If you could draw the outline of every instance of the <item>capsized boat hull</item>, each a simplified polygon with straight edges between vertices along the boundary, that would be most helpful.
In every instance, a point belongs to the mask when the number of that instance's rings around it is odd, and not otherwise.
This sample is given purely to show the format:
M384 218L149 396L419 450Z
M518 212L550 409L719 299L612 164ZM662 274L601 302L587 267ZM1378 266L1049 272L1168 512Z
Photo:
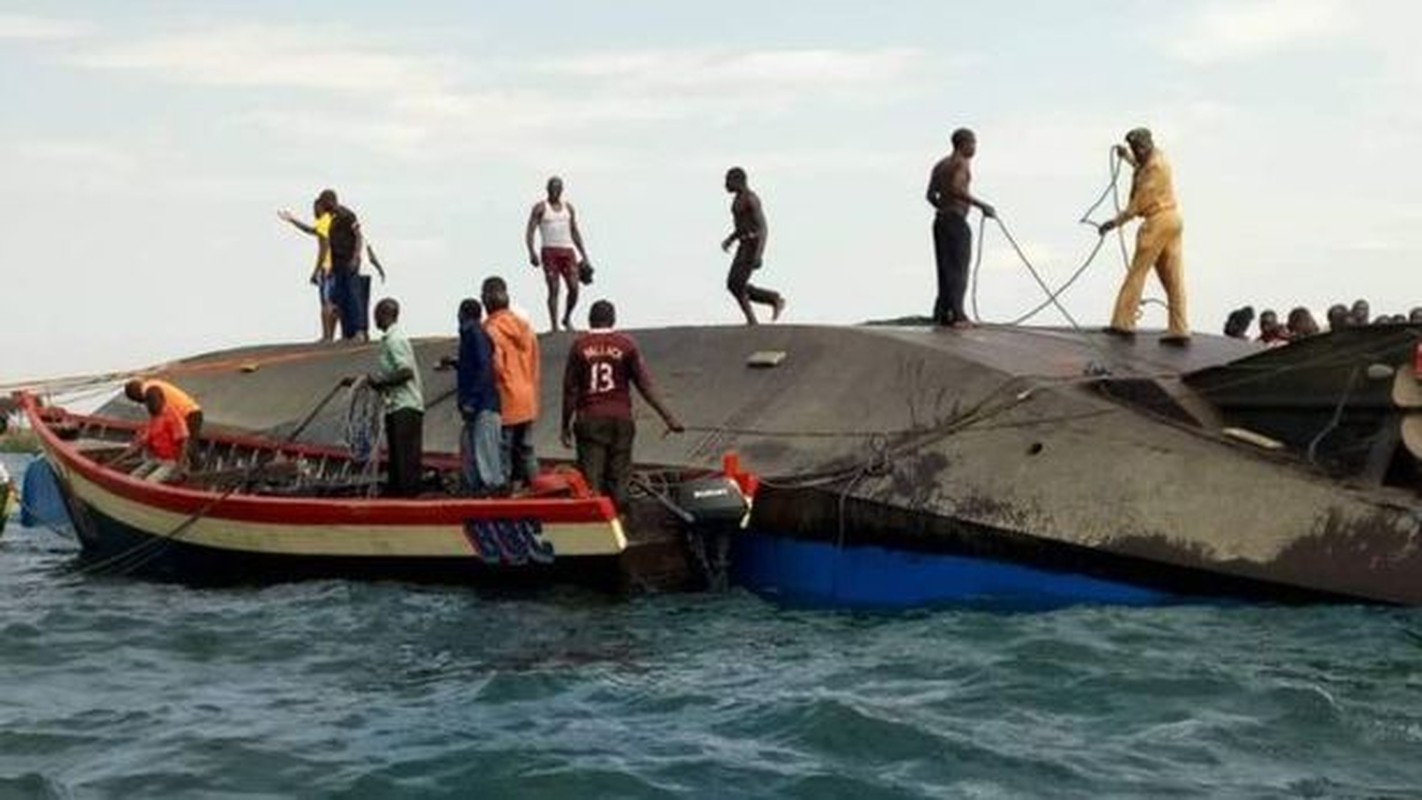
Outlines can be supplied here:
M1174 594L1180 576L1197 576L1188 589L1202 595L1422 604L1422 511L1416 487L1394 476L1400 438L1386 412L1365 432L1351 427L1342 441L1368 449L1365 473L1340 477L1288 442L1277 453L1226 434L1226 428L1252 424L1232 417L1240 403L1216 404L1236 375L1193 388L1187 377L1239 361L1251 373L1299 369L1253 344L1198 334L1188 348L1161 347L1148 331L1129 341L1072 330L984 326L968 330L776 325L643 330L634 332L665 400L692 429L684 436L657 437L658 421L639 406L638 462L689 468L714 468L725 451L737 451L747 469L766 478L751 525L760 534L805 539L845 530L855 545L918 553L916 538L931 541L933 552L1090 576ZM165 374L196 393L218 422L275 433L288 429L337 377L355 371L372 356L367 348L304 348L219 353L174 364ZM1304 361L1352 358L1362 370L1409 365L1418 329L1355 332L1311 341ZM454 377L431 370L439 357L454 352L453 339L425 339L416 343L427 393L426 447L443 450L457 446L459 423L450 400ZM542 336L544 409L556 406L569 336ZM1339 403L1375 402L1380 394L1361 385L1351 393L1322 390L1299 420L1326 425ZM559 452L556 414L544 413L534 429L539 454ZM781 504L776 497L783 487L811 488L834 502ZM311 441L333 441L341 427L338 409L310 430Z

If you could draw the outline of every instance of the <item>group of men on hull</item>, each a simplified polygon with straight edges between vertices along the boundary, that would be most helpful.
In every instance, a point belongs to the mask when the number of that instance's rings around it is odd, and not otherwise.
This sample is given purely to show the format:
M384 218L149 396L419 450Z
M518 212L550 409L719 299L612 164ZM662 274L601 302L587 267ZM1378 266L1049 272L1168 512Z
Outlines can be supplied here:
M463 489L471 496L507 496L532 483L540 471L531 435L539 412L540 351L537 337L529 323L511 311L506 282L496 275L484 280L480 299L466 298L458 306L459 342L457 356L443 358L435 369L456 369L456 406L463 422L460 440ZM616 329L616 309L609 300L594 301L588 316L589 329L574 339L565 365L559 431L562 445L575 449L577 465L592 488L625 508L632 470L635 435L631 391L635 387L673 433L685 430L658 395L634 337ZM391 297L377 302L373 319L382 336L372 372L341 379L344 386L362 383L381 394L387 455L386 497L415 497L422 492L424 389L415 349L399 324L400 304ZM203 418L201 407L184 391L166 381L133 379L125 386L126 397L147 407L149 419L122 456L143 456L130 474L152 482L181 480L192 465L191 444L199 436Z
M365 341L368 324L369 278L360 274L363 251L385 282L385 272L372 247L365 241L357 214L338 202L335 190L324 189L313 203L313 221L307 224L285 209L278 212L279 218L318 240L317 255L309 280L317 288L321 312L322 342L333 341L338 323L342 339ZM576 209L563 197L564 181L555 175L546 182L545 197L531 208L523 237L530 265L543 270L547 292L546 301L550 331L573 330L573 314L580 297L580 284L591 284L594 272L578 223ZM772 321L778 320L787 303L781 293L749 283L753 272L762 267L769 230L759 196L750 189L745 169L733 167L726 172L723 188L733 196L731 207L733 230L720 244L724 252L737 245L725 284L749 325L758 323L754 304L769 307ZM566 292L566 300L559 314L560 296Z
M500 276L485 278L480 299L466 298L458 306L459 345L456 357L442 359L436 369L456 369L456 405L463 423L460 439L464 490L472 496L504 496L531 484L540 472L533 441L533 426L539 414L540 350L537 337L529 323L511 311L507 285ZM579 334L571 346L564 370L560 442L575 449L577 464L591 487L624 508L631 474L635 434L630 393L634 386L674 433L685 429L659 398L634 338L616 329L616 309L609 300L598 300L591 305L588 330ZM399 302L385 297L375 307L375 325L383 333L376 369L367 376L346 378L348 384L362 380L384 396L388 462L388 496L411 497L420 494L423 429L423 388L413 347L399 325Z
M1101 236L1133 219L1142 218L1132 260L1116 300L1110 324L1103 331L1126 339L1133 336L1145 280L1154 269L1166 292L1168 309L1168 330L1159 340L1162 345L1186 345L1190 338L1183 276L1182 221L1174 193L1171 168L1162 152L1155 145L1150 130L1138 127L1125 134L1126 145L1116 144L1114 153L1134 169L1129 202L1115 217L1097 226ZM966 218L974 206L990 219L996 216L994 207L972 195L970 163L976 152L976 136L966 127L952 133L952 153L934 165L929 180L925 199L937 210L932 230L939 289L932 316L936 325L959 328L973 324L963 308L972 250L972 236Z
M497 275L484 280L479 301L469 297L458 305L459 353L439 366L458 369L457 389L465 488L472 494L505 494L538 475L531 428L538 415L539 344L530 324L510 311L507 284ZM574 341L564 371L560 440L576 448L578 464L594 488L625 504L635 429L632 422L630 389L635 386L673 432L684 428L658 397L634 339L615 329L616 311L610 301L599 300L590 308L589 329ZM1182 227L1168 163L1146 128L1135 128L1114 151L1134 169L1129 204L1115 217L1097 226L1101 235L1137 217L1145 220L1137 233L1135 254L1117 299L1108 334L1131 337L1146 275L1154 268L1166 290L1170 328L1160 343L1180 346L1189 340L1183 282ZM360 378L384 398L390 496L412 496L420 492L424 410L423 389L413 347L399 325L400 305L391 297L377 303L374 321L383 335L375 370ZM932 230L939 288L932 315L938 325L956 328L972 325L963 307L972 243L966 217L974 206L991 219L996 209L971 194L971 163L978 143L972 131L961 128L952 134L952 153L933 166L925 198L937 211ZM364 340L368 286L359 274L362 249L384 279L384 271L361 233L358 218L327 188L313 202L314 223L308 225L284 210L278 216L318 240L317 260L310 279L321 291L323 340L331 340L338 322L344 339ZM570 329L581 283L591 283L592 270L573 206L563 199L563 181L555 176L546 183L546 198L531 209L524 237L531 265L544 269L551 330ZM757 323L753 303L768 306L775 321L787 304L780 293L750 284L750 276L762 265L768 233L763 207L741 167L726 172L724 187L732 196L733 231L721 242L724 252L736 245L726 284L749 324ZM130 448L150 456L140 472L161 481L190 464L189 444L201 423L201 408L171 383L133 381L126 395L148 407L151 422ZM567 302L559 316L559 293L566 286Z

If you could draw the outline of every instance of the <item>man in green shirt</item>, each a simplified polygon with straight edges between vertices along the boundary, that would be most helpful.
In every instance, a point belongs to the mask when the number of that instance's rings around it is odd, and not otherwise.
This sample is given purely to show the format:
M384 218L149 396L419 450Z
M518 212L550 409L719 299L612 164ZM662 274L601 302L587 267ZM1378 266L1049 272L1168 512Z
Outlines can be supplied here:
M419 494L421 478L424 402L419 368L412 345L398 324L399 304L392 298L384 298L377 304L374 314L376 326L384 335L380 347L376 371L366 376L367 385L380 392L384 400L388 467L387 496L412 497Z

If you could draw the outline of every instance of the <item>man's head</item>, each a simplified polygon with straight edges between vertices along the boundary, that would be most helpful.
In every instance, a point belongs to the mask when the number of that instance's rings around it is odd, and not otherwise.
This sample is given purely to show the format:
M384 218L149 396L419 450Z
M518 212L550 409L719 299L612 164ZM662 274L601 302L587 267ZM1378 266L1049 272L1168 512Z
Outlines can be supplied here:
M976 149L976 136L972 130L965 128L959 128L952 133L951 140L954 152L959 155L966 158L971 158L975 155Z
M1277 330L1279 328L1279 324L1276 311L1270 309L1266 309L1259 314L1259 325L1261 333L1265 333Z
M458 321L462 324L478 323L482 319L483 310L479 301L472 298L466 298L461 301L458 310Z
M1228 316L1224 328L1225 335L1234 338L1247 338L1247 332L1254 319L1255 313L1252 306L1245 306L1231 312Z
M1291 310L1288 317L1287 326L1288 331L1295 337L1311 336L1319 333L1319 328L1310 311L1305 307L1300 306Z
M382 332L387 330L398 321L400 310L399 302L394 299L386 297L380 300L377 304L374 311L374 318L377 328Z
M547 199L556 203L560 200L563 190L563 182L561 177L553 176L548 179L546 186Z
M156 387L149 387L143 395L143 401L150 415L154 417L158 416L163 410L165 406L165 399L161 390Z
M1330 306L1326 315L1329 324L1330 330L1335 330L1348 327L1352 324L1352 318L1348 307L1340 303Z
M485 279L481 287L481 297L484 306L490 314L509 308L509 298L506 283L501 277L491 276Z
M729 192L735 193L744 190L747 185L747 176L745 170L740 167L732 167L727 172L725 176L725 189Z
M1369 301L1359 298L1353 304L1351 310L1352 320L1355 325L1365 325L1369 324L1371 317Z
M1422 307L1415 307L1410 310L1408 317L1410 323L1422 323Z
M338 204L337 194L334 190L329 188L322 190L314 202L315 211L318 216L323 213L334 211Z
M599 299L592 304L589 313L589 326L594 329L605 329L615 327L616 315L614 304L605 299Z
M1150 130L1144 127L1138 127L1128 132L1125 136L1125 140L1137 162L1144 162L1154 150L1153 138Z
M132 379L125 383L124 392L126 397L133 402L141 403L145 403L144 382L139 379Z

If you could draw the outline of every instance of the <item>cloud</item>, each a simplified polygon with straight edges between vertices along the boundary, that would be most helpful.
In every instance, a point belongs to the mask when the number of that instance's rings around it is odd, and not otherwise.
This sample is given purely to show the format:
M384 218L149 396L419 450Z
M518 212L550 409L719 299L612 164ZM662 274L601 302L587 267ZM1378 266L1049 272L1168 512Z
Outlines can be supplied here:
M1247 2L1232 1L1208 5L1187 27L1186 33L1171 44L1170 51L1176 57L1193 63L1206 64L1259 57L1309 43L1334 39L1348 34L1354 27L1353 9L1341 0L1254 0Z
M912 48L887 48L878 50L794 49L739 52L715 50L612 52L555 60L542 64L540 71L615 85L624 90L638 91L715 92L738 92L765 86L820 92L853 87L887 87L908 79L923 62L922 52Z
M453 59L382 51L377 43L357 40L344 41L326 31L265 25L236 25L222 28L161 36L130 43L106 45L73 57L72 63L92 69L144 73L170 82L211 86L302 89L353 94L367 92L420 92L441 91L451 83L457 65Z
M860 50L824 48L739 50L711 48L599 51L554 58L535 54L521 59L475 58L410 50L386 39L286 25L231 24L159 34L126 41L102 41L66 58L68 62L87 69L132 74L152 81L226 89L266 89L258 101L232 113L235 121L299 141L332 141L411 161L462 156L499 157L539 148L539 142L566 149L565 131L574 128L607 134L592 141L617 150L616 136L674 123L731 127L749 115L785 115L819 104L874 104L930 84L934 64L918 49L899 47Z
M20 15L0 14L0 40L56 41L79 38L90 34L90 27L84 23L62 19Z

